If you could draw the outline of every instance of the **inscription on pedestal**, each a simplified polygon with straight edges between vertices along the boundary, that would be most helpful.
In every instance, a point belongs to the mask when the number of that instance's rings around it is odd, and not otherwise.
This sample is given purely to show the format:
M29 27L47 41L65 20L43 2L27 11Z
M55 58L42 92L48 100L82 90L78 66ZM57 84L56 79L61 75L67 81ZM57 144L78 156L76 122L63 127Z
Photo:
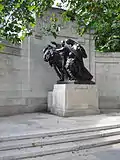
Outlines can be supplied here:
M84 89L88 89L89 87L85 85L86 86L80 85L76 86L75 85L75 90Z

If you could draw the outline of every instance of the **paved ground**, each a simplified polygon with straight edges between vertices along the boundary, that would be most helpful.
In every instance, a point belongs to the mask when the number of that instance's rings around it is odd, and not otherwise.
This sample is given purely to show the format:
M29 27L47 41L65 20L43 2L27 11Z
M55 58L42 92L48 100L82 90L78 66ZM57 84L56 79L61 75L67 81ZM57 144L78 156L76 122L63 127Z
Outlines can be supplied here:
M115 114L117 113L106 115L98 115L90 116L76 117L64 118L48 114L38 113L34 113L32 114L27 114L19 115L8 117L0 117L0 137L4 136L17 135L25 134L30 133L37 133L43 132L56 131L66 129L85 128L99 126L106 126L114 124L120 124L120 114Z
M27 159L25 160L120 160L120 144L115 144L117 145L113 145L97 148L87 150L72 152L59 154L55 155L51 155L39 158Z
M35 114L30 114L20 115L8 117L0 117L0 137L18 135L28 134L35 133L46 132L60 130L66 129L85 128L99 126L106 126L116 124L120 124L120 114L115 114L117 113L106 115L87 116L81 117L76 117L66 118L58 117L53 115L40 113L33 113ZM120 144L115 144L117 145L114 145L93 149L76 152L62 153L62 154L47 156L43 158L43 160L50 160L48 159L57 160L120 160ZM43 157L36 159L32 159L35 160L42 160L42 158Z

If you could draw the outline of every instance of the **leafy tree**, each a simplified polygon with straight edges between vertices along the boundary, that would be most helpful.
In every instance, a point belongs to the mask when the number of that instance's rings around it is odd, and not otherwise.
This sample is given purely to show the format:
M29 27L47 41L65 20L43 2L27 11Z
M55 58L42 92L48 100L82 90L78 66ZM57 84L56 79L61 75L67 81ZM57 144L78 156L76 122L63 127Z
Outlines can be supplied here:
M120 51L120 1L116 0L74 0L70 0L68 6L69 8L65 14L66 16L70 17L71 20L76 20L77 22L78 27L78 31L81 35L85 32L90 29L93 29L95 32L94 36L95 34L96 49L102 51Z
M77 25L77 30L80 35L83 35L86 31L93 30L95 31L94 36L96 44L96 49L102 51L120 51L120 1L118 0L61 0L61 5L60 3L56 4L60 7L64 6L68 9L67 10L63 12L62 16L65 21L68 20L75 21ZM19 42L32 33L32 29L36 24L36 16L34 15L41 16L47 10L54 4L54 0L0 0L0 31L1 37L5 37L5 38L13 43ZM55 35L55 31L57 31L57 25L56 21L57 21L56 17L51 20L52 24L51 31L49 28L48 30L53 32L54 37ZM52 30L53 28L54 32Z
M52 0L14 0L0 0L0 36L13 43L18 43L26 37L32 34L32 28L35 26L36 22L36 15L39 16L41 16L48 8L52 6L54 1Z

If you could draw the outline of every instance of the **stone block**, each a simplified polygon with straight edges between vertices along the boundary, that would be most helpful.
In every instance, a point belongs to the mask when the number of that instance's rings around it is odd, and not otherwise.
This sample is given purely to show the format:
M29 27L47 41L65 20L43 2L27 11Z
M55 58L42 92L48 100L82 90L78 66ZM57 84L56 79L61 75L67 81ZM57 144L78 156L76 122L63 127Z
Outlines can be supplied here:
M36 112L46 111L47 105L46 101L47 102L46 98L33 98L35 97L29 98L18 97L14 98L0 98L0 116L9 116L17 114L31 113Z
M54 88L52 94L50 92L48 95L48 105L51 112L52 113L61 116L78 116L95 114L99 114L98 103L98 94L96 85L92 85L70 84L57 84L53 86L55 87ZM51 105L52 102L52 107ZM50 100L51 99L53 100Z
M52 108L53 98L52 93L54 92L48 92L47 103L48 101L48 109L47 107L48 112L50 112Z

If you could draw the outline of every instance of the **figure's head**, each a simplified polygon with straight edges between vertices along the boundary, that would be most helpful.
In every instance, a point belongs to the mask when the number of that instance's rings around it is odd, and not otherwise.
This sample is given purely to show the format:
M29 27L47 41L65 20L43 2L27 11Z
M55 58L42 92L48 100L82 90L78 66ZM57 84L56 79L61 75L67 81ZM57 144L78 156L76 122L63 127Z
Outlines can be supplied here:
M62 47L66 46L65 45L65 41L63 39L61 42Z
M66 43L69 45L73 46L76 42L74 40L70 39L66 39Z
M85 49L78 43L76 46L76 50L79 54L80 56L81 54L82 58L87 58L87 55Z
M49 45L47 47L43 49L43 53L47 52L45 51L51 49L52 47L53 46Z
M49 62L53 55L52 53L52 49L50 45L49 45L44 49L43 53L44 51L44 53L43 57L44 61Z

